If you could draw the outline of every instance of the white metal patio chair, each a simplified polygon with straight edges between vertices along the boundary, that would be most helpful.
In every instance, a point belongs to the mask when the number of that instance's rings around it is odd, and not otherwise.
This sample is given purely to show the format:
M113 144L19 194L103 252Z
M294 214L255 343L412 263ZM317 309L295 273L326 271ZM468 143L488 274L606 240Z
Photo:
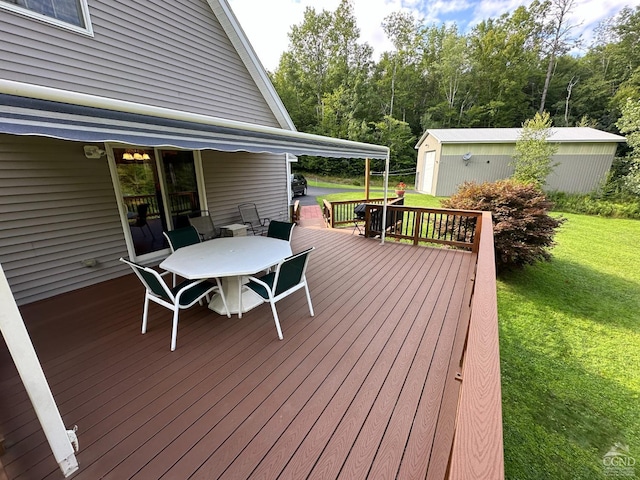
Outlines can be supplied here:
M309 255L314 248L314 246L304 251L293 255L281 261L276 267L274 271L258 278L251 276L248 277L249 283L245 285L259 295L265 303L270 303L279 339L282 340L283 336L276 308L275 303L300 289L304 288L306 294L310 315L314 317L314 312L306 277L306 270L308 263ZM240 303L242 300L241 292L242 286L242 282L240 282ZM240 304L240 313L243 307Z
M245 203L238 205L238 207L242 221L251 230L254 235L263 235L266 231L270 222L270 218L262 218L260 217L255 203Z
M203 241L215 238L219 236L220 232L216 229L212 219L208 210L204 210L199 212L199 214L195 216L189 216L190 225L194 227L197 231Z
M176 346L179 311L190 307L215 290L220 294L228 317L231 317L222 288L218 279L215 279L215 284L207 280L187 280L172 288L168 287L160 273L151 268L140 265L120 257L120 261L129 265L146 288L143 315L141 334L146 333L148 318L149 301L152 301L173 311L171 343L171 351L175 350Z

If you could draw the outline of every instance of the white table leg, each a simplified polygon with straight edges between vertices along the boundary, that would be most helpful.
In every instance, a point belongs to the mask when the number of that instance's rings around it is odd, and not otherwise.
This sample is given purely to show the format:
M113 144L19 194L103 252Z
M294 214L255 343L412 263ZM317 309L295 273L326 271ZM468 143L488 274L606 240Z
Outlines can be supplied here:
M220 279L225 298L231 314L239 314L239 295L238 297L240 277L235 276L233 277L223 277ZM246 312L263 303L262 298L249 288L243 286L242 291L242 313ZM222 315L227 315L220 294L214 294L209 304L210 309Z

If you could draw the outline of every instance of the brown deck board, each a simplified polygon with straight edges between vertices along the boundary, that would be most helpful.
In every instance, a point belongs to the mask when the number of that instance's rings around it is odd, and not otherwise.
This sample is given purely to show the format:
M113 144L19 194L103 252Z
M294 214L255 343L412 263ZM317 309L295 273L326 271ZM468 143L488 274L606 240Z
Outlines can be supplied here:
M381 434L386 425L385 416L378 416L374 408L378 403L393 400L394 394L387 396L384 387L393 387L403 374L402 369L405 365L397 358L412 347L411 343L420 340L416 330L411 330L415 325L414 316L404 315L402 309L407 305L414 308L421 304L421 300L413 303L409 301L396 305L396 312L403 321L393 332L386 343L382 345L373 366L364 382L359 384L355 397L349 396L350 404L339 425L332 435L314 467L313 474L319 478L336 478L348 454L355 459L356 464L363 461L358 456L375 454L375 448L371 452L371 445L377 445L377 440L367 436L371 429L365 429L365 434L361 435L363 426L368 427L371 420L376 434ZM431 273L436 280L440 272L441 264L435 263L431 269ZM437 289L429 288L433 301L437 296ZM357 439L363 441L362 449L352 443ZM432 287L428 282L424 282L427 286ZM406 346L410 347L406 350L402 350ZM393 371L394 367L401 371Z
M231 477L245 478L260 458L259 452L271 447L267 442L268 438L279 437L283 432L283 428L287 427L287 438L272 448L278 452L278 463L268 466L276 470L283 467L282 459L286 448L282 445L285 441L289 452L296 446L306 433L319 414L334 394L337 387L343 384L345 377L353 370L357 360L365 348L372 352L376 351L372 340L380 326L374 322L366 322L362 327L354 321L352 328L340 337L340 342L328 352L315 368L313 374L308 376L293 395L287 400L287 404L278 415L273 416L273 424L262 430L253 440L248 453L253 461L251 463L245 456L239 457L233 466L226 473ZM364 315L377 311L381 297L375 290L377 301L370 303L368 309L363 311ZM273 477L277 472L272 470L269 475ZM294 414L297 424L293 426ZM347 385L354 383L351 378ZM258 477L260 472L254 472Z
M294 251L315 245L307 274L316 316L310 318L303 291L286 298L277 304L285 340L278 341L269 305L262 305L239 318L219 316L200 306L181 312L176 352L170 352L170 311L152 304L148 333L140 335L143 289L133 274L20 308L66 425L78 424L80 470L73 479L178 478L394 478L443 478L452 440L458 384L454 379L468 322L469 286L475 259L469 252L388 244L333 230L298 228L294 230ZM15 369L5 365L0 370L0 431L8 446L2 460L8 479L62 479Z

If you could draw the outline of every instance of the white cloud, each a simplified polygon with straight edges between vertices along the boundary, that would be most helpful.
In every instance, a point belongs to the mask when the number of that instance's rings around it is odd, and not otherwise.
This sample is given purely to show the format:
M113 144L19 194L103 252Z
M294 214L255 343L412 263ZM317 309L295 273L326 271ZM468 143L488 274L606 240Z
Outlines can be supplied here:
M413 12L416 17L425 19L427 23L456 22L461 32L483 20L490 17L496 18L503 13L510 12L521 5L530 5L530 0L353 0L353 8L361 34L361 41L366 41L374 48L376 60L381 53L393 49L386 37L381 26L384 18L391 13L403 10ZM310 6L318 12L323 9L333 11L339 6L339 0L271 0L267 1L247 0L228 0L241 25L265 67L271 71L276 70L281 54L288 49L288 36L291 26L302 24L305 7ZM625 6L640 5L640 0L576 0L570 21L581 26L586 46L591 42L593 29L601 21L616 14Z

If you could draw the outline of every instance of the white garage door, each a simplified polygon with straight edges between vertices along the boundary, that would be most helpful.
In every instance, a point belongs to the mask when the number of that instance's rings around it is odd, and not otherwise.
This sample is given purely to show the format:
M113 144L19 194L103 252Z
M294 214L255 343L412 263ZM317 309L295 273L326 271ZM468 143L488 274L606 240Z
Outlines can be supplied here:
M424 172L422 179L423 179L421 189L424 193L432 194L433 178L436 153L436 151L429 151L425 153Z

